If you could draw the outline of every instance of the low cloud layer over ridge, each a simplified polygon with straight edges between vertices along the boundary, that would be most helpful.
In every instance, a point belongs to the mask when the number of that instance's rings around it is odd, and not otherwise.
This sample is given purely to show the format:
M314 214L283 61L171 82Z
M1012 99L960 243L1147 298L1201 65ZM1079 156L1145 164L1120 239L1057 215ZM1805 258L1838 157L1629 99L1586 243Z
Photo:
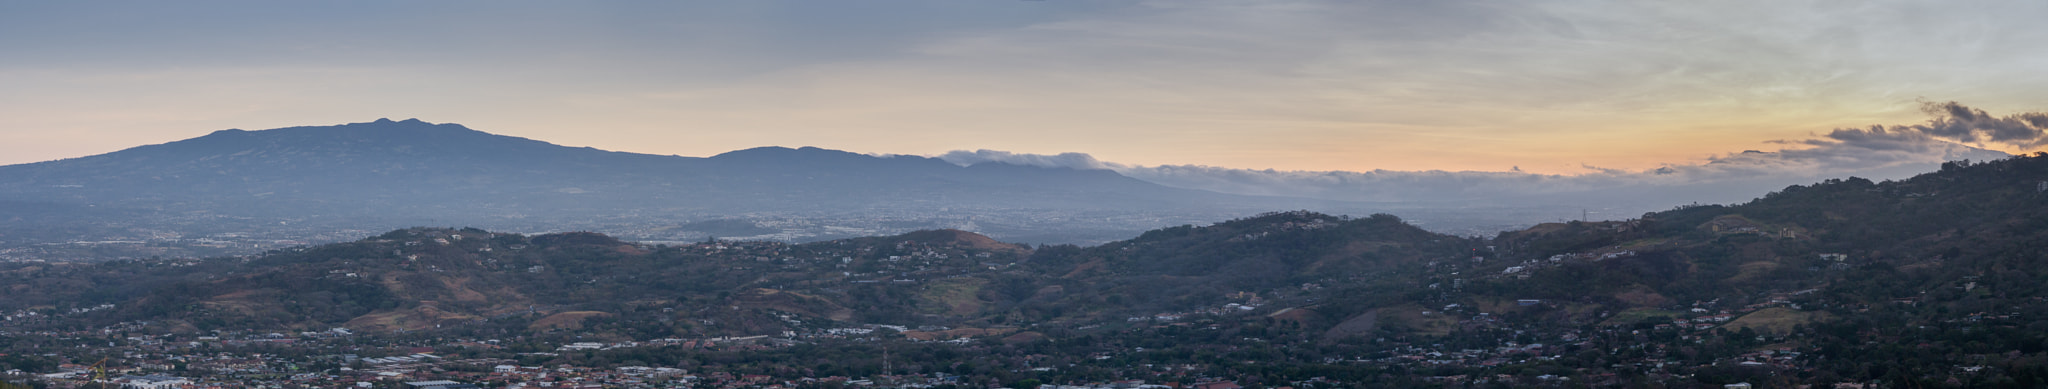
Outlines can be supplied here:
M1923 109L1933 117L1921 124L1836 129L1809 139L1768 142L1785 146L1775 151L1750 150L1711 157L1702 162L1668 164L1659 168L1634 171L1586 166L1587 173L1568 175L1473 171L1295 171L1243 169L1195 165L1141 166L1102 161L1084 153L1026 154L992 150L954 151L937 157L960 165L993 162L1035 166L1111 170L1131 177L1170 186L1238 194L1290 196L1335 200L1409 203L1482 202L1489 205L1622 204L1624 208L1651 210L1687 203L1730 203L1744 201L1787 186L1849 176L1891 180L1934 170L1944 161L1997 159L2011 155L1981 147L1992 143L2033 149L2048 141L2048 116L2038 112L1997 116L1953 102L1923 103Z

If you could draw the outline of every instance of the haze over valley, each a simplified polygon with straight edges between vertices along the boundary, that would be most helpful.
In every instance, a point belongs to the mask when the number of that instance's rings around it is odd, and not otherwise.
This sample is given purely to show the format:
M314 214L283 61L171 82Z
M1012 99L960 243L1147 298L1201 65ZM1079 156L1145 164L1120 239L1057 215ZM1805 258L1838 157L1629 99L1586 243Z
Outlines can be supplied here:
M1807 0L1696 2L1555 1L1191 0L584 2L509 0L294 2L236 0L44 2L0 0L0 389L675 389L2048 388L2048 72L2048 1L1996 0L1955 3Z
M1927 106L1936 117L1925 124L1838 130L1801 148L1736 153L1699 164L1674 164L1643 172L1612 170L1573 176L1513 172L1377 171L1288 172L1185 165L1139 166L1100 161L1084 154L1034 155L987 150L952 152L934 157L865 154L815 148L760 147L704 157L661 156L569 147L414 119L254 131L224 130L185 140L72 159L0 167L0 242L0 260L71 260L247 254L284 247L352 240L390 229L417 226L475 227L530 233L593 231L644 242L684 242L720 238L803 242L944 228L976 232L1011 242L1097 244L1131 237L1147 229L1222 220L1277 210L1305 210L1343 215L1396 213L1418 226L1453 235L1482 236L1561 220L1623 220L1679 205L1735 203L1774 189L1834 177L1901 178L1932 169L1945 161L1998 159L2008 154L1954 143L1981 134L2001 136L1988 140L2011 143L2038 141L1997 132L1999 124L2040 132L2031 115L2000 117L1950 103Z

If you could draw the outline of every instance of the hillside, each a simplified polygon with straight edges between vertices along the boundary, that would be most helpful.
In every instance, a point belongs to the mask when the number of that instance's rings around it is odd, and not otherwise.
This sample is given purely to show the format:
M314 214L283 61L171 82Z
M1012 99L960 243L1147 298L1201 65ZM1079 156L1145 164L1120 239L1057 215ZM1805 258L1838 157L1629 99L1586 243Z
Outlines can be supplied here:
M633 244L593 232L525 236L477 230L406 229L363 240L236 259L9 265L0 269L0 311L44 313L6 322L12 328L66 328L147 321L151 331L350 328L367 331L498 331L550 338L638 339L804 333L872 324L932 328L902 334L910 339L981 337L994 352L1074 358L1110 352L1156 363L1208 363L1255 370L1251 362L1219 362L1215 354L1306 370L1258 370L1284 378L1307 373L1396 386L1424 385L1420 377L1507 376L1534 385L1544 375L1597 385L1762 383L1913 382L1936 386L2025 385L2048 377L2048 298L2042 256L2048 156L1979 162L1958 162L1908 181L1880 182L1851 178L1785 188L1745 204L1685 207L1624 221L1553 223L1482 239L1431 234L1388 214L1357 218L1296 211L1162 229L1099 246L1013 245L966 231L944 230L809 243L721 242L669 245Z
M714 333L749 333L781 328L778 321L756 317L763 312L706 309L729 306L798 313L826 320L872 322L909 314L911 308L891 296L868 296L872 289L894 292L904 288L897 280L926 280L967 273L981 261L1016 261L1030 250L958 231L922 232L900 237L794 245L771 242L734 242L671 246L635 245L593 232L528 236L481 231L421 228L396 231L361 241L274 252L256 258L166 262L136 261L10 267L5 273L4 309L88 307L110 302L123 308L98 313L93 320L150 320L165 323L165 329L277 328L317 329L341 326L371 331L416 330L518 314L587 311L622 313L651 307L703 313L733 324L702 329ZM858 286L867 281L875 287L826 292L817 285ZM854 316L847 306L869 308ZM895 272L912 263L919 271Z

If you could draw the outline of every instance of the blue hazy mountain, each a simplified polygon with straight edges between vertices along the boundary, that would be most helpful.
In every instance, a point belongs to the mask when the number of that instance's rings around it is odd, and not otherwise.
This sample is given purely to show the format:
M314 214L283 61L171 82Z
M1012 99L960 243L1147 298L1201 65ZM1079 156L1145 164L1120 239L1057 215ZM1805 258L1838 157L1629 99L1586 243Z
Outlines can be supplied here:
M1233 195L1161 186L1108 171L986 163L966 166L918 156L878 156L815 148L761 147L703 158L641 154L561 146L537 140L491 134L455 124L381 120L374 122L250 131L225 129L200 137L85 157L0 167L0 226L20 235L49 235L51 224L233 230L232 225L317 225L375 230L410 225L484 225L527 230L551 230L688 221L747 215L858 217L863 214L932 214L959 220L1042 211L1053 219L1076 217L1152 221L1110 230L1138 231L1184 220L1203 220L1279 209L1328 208L1330 201ZM1075 229L1056 220L1037 222L993 220L993 228L1012 228L1009 238Z

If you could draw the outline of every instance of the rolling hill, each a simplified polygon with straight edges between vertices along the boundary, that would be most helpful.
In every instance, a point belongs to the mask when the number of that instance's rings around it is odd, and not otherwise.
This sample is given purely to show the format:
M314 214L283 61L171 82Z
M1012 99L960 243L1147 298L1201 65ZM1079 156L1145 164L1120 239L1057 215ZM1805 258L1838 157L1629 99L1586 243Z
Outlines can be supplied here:
M149 260L0 266L0 312L42 312L6 323L23 330L147 322L145 330L183 333L219 329L320 329L338 326L370 331L499 331L536 336L637 339L803 333L870 324L954 328L908 333L917 339L980 335L1018 355L1112 349L1161 363L1224 363L1238 370L1280 364L1359 380L1421 385L1412 378L1506 373L1534 383L1543 375L1607 384L1662 382L1726 383L1899 382L1942 384L1961 366L1974 366L1969 379L2022 386L2048 376L2048 272L2041 262L2048 244L2048 155L1956 164L1908 180L1876 182L1853 177L1785 188L1744 204L1682 207L1626 221L1553 223L1483 239L1429 233L1391 215L1348 217L1301 211L1269 213L1207 225L1170 227L1098 246L1014 245L965 231L940 230L796 244L766 241L646 245L589 232L525 235L466 229L412 228L352 242L209 260ZM1253 362L1219 362L1214 351Z

